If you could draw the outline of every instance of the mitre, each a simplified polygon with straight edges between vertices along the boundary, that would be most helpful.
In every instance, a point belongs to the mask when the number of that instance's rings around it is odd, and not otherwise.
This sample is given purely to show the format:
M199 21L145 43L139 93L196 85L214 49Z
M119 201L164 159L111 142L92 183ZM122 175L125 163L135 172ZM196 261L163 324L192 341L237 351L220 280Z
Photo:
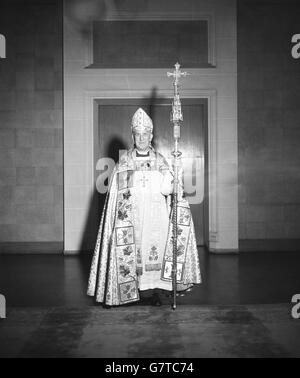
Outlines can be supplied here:
M139 108L134 114L132 119L131 126L132 132L142 133L145 132L150 132L152 133L153 128L153 124L151 119L145 111L141 108Z

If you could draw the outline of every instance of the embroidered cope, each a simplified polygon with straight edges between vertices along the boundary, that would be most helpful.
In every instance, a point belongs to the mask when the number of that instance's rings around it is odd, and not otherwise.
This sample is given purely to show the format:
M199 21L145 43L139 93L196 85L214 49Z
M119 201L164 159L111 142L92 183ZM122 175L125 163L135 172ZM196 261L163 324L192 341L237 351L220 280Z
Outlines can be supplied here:
M135 149L129 149L120 159L112 175L102 215L91 267L88 289L88 295L95 296L96 302L104 302L109 305L119 305L139 300L139 291L157 288L168 290L172 290L172 260L173 250L171 213L169 204L173 186L172 182L173 176L164 157L152 149L147 157L138 155ZM177 281L177 290L184 290L201 281L201 277L193 221L188 203L181 195L179 201L178 210Z

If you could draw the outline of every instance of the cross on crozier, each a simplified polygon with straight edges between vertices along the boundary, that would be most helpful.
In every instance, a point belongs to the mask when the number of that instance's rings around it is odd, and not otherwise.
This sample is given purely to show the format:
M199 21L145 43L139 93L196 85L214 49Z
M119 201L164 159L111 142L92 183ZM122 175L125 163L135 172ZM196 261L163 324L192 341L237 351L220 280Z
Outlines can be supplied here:
M188 75L188 74L189 73L180 71L180 64L177 62L175 65L175 70L172 72L167 72L167 76L169 77L173 76L174 78L174 83L173 83L176 88L178 87L180 77L184 77Z

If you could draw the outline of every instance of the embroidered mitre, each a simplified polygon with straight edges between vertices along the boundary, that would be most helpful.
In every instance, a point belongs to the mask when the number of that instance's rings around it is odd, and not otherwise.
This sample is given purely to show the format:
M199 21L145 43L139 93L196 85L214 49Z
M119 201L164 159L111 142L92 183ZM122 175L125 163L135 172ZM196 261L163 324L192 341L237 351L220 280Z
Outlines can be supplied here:
M153 128L153 124L151 119L147 114L142 108L139 108L134 114L132 119L131 128L132 132L142 133L145 132L150 132L152 133Z

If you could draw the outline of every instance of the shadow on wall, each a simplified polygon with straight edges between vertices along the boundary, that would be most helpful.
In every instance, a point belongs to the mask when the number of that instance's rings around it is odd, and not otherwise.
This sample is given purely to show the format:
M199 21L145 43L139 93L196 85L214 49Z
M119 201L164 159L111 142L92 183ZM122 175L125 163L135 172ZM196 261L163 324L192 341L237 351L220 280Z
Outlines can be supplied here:
M148 109L149 109L148 112L146 108L146 111L147 113L153 122L153 134L152 145L156 150L156 138L155 129L156 131L155 124L155 106L154 106L156 103L158 98L157 95L157 87L153 87L151 91L151 94ZM148 100L147 98L146 100Z
M94 191L90 201L88 213L80 245L80 253L85 253L93 251L96 243L101 217L105 201L106 195L98 192L95 185ZM126 141L115 135L108 141L106 150L104 151L104 155L112 159L116 162L119 160L119 151L128 149ZM157 101L157 88L153 86L150 97L142 99L141 106L148 113L152 120L155 120L155 105ZM96 177L107 169L107 165L104 171L97 171ZM155 133L153 136L153 146L155 149ZM103 184L108 185L109 177ZM147 106L143 105L147 100ZM155 132L155 126L153 131Z
M106 195L98 192L95 184L93 194L90 201L88 213L84 230L82 237L80 248L80 253L92 252L94 249L96 243L99 226L103 208L104 206ZM116 136L108 143L105 153L105 157L106 156L114 160L115 162L119 160L119 151L122 150L127 149L126 144L123 140ZM108 185L109 177L103 184ZM97 171L97 175L101 173L101 171Z
M133 2L132 0L128 1L124 0L119 1L117 0L66 0L66 5L68 17L71 24L81 33L82 37L88 40L90 39L90 31L91 23L95 20L106 20L110 18L110 16L115 16L118 9L130 9L131 13L138 14L147 10L147 1L139 0Z

